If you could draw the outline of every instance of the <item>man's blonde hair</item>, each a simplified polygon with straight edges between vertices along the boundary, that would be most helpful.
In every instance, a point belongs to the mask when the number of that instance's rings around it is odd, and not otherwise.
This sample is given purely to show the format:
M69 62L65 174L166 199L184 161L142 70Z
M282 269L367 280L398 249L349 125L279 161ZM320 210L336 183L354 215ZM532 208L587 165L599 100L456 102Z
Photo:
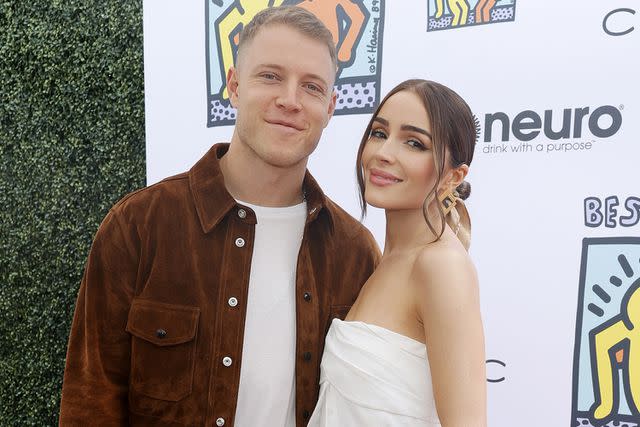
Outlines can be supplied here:
M295 6L282 6L267 8L259 12L241 31L238 46L238 58L243 47L256 37L261 28L274 25L283 25L293 29L310 38L323 43L327 46L329 54L333 64L333 68L337 70L337 60L335 44L331 33L325 25L312 13L302 8Z

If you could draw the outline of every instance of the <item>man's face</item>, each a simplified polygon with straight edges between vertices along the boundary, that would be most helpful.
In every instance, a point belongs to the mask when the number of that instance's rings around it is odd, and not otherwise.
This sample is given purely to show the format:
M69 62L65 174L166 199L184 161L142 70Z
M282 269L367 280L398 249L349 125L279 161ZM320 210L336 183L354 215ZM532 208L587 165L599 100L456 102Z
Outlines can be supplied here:
M249 43L243 46L239 55L236 67L229 70L227 81L231 103L237 109L236 132L239 142L247 146L256 156L269 165L284 168L306 165L306 161L317 145L323 130L334 111L336 98L333 88L335 73L328 49L322 42L309 38L296 30L283 25L273 25L261 29Z

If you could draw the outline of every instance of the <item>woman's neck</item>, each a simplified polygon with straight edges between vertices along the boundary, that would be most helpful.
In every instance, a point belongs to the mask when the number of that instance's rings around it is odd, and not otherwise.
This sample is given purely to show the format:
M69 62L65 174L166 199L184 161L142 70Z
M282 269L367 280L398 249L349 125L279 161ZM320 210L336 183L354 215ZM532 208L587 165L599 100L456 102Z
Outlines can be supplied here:
M386 232L385 239L384 256L390 256L397 252L402 252L423 246L434 241L438 237L441 225L438 212L431 208L428 217L432 225L436 232L431 231L426 222L421 208L409 210L385 210L386 222Z

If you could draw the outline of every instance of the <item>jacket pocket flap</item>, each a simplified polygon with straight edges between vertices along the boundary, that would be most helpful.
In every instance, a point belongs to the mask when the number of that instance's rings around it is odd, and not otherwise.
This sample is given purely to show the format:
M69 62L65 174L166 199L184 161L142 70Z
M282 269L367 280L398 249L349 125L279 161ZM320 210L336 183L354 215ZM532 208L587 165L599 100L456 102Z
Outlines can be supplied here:
M130 309L127 322L126 331L137 337L150 342L158 346L169 346L184 343L194 339L197 327L200 311L199 307L177 305L162 303L146 300L134 299Z

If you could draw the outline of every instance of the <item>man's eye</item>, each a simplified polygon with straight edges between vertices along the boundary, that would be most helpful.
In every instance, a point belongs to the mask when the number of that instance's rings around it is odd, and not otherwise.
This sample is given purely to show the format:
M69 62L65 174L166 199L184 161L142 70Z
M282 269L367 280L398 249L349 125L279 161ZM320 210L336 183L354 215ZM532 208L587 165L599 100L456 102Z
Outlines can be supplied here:
M275 74L271 73L264 73L263 72L262 77L268 80L273 80L277 79L277 76Z
M322 89L318 86L314 84L307 84L306 87L307 89L318 92L322 92Z

